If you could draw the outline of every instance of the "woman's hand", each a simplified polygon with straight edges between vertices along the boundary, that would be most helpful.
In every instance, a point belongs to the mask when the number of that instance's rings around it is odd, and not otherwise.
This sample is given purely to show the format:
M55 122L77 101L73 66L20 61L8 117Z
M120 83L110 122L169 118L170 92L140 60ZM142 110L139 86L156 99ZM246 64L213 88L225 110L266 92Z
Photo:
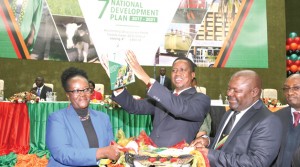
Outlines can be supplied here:
M128 51L126 52L126 56L125 60L133 71L135 75L147 85L150 81L150 77L148 75L141 66L138 62L136 57L134 53L132 52L134 51Z
M99 159L107 158L113 160L118 160L120 156L120 151L118 147L120 147L116 144L108 146L107 147L99 148L96 153L96 158Z

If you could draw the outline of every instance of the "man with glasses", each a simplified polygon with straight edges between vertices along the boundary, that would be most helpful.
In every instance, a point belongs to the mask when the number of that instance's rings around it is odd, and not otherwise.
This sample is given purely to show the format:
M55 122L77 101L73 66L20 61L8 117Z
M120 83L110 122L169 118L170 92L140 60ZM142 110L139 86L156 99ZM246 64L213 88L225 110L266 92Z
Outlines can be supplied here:
M293 156L296 157L294 161L299 161L299 159L297 160L297 157L300 157L299 153L300 141L300 127L299 123L300 115L300 74L293 74L286 79L283 87L283 91L287 102L289 106L277 111L275 114L278 115L282 122L283 126L283 132L280 151L276 161L273 165L275 167L288 167L292 166L292 160ZM297 147L298 149L298 153L296 153Z

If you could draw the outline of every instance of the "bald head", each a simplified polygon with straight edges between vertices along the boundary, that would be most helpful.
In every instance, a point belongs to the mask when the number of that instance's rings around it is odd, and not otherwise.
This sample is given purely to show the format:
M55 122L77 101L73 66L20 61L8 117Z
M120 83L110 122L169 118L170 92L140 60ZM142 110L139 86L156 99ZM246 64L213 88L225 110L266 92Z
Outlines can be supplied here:
M227 94L229 102L229 106L232 110L239 111L245 110L245 109L249 107L253 104L260 98L261 90L261 80L257 73L253 71L249 70L241 70L243 71L239 71L232 75L232 76L229 82L228 87Z
M289 76L286 80L287 82L287 80L296 79L300 79L300 74L293 74Z
M253 87L255 87L261 90L262 86L262 82L259 76L255 71L249 70L241 70L243 71L239 71L232 75L231 79L233 79L235 77L240 77L244 78L246 83L253 85Z

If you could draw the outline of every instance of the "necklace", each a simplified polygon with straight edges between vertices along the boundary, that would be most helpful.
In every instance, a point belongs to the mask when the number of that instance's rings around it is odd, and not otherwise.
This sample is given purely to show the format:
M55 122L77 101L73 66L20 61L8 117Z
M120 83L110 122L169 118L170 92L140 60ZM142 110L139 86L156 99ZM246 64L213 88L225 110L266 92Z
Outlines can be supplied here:
M89 111L88 111L86 116L82 117L83 116L79 116L80 121L85 121L89 119L90 115Z

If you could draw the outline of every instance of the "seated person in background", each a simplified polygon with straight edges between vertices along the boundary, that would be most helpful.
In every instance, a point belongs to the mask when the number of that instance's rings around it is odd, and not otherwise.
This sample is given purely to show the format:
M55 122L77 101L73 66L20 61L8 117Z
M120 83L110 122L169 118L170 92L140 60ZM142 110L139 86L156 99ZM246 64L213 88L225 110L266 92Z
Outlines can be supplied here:
M48 92L52 92L52 88L48 87L45 85L44 84L44 78L40 76L36 78L35 81L36 87L33 87L30 92L31 92L35 94L41 98L39 99L44 99L45 101L46 97L46 93Z
M211 117L209 113L207 113L207 114L202 125L201 126L198 133L197 133L196 137L201 137L199 136L208 135L209 137L211 130ZM201 91L200 87L197 86L197 81L195 77L192 80L192 86L195 87L195 88L198 93L202 93L204 94L206 93L202 92Z
M117 144L109 145L113 140L113 133L111 123L108 115L102 112L96 111L89 108L89 104L91 92L88 81L88 77L85 71L72 67L71 67L62 72L61 79L62 85L71 104L68 107L52 113L48 116L46 131L46 145L51 154L48 164L49 167L58 166L97 166L97 162L101 159L106 158L113 160L117 160L119 157L119 150Z
M203 122L203 123L200 128L198 134L197 132L196 138L204 135L210 136L211 128L211 121L212 123L211 117L209 113L207 113L207 114Z
M161 67L160 70L160 74L156 79L160 84L165 86L166 87L170 90L172 90L172 83L170 78L165 75L166 73L166 69L165 67Z
M128 92L126 88L122 88L118 89L113 92L112 99L122 106L127 112L134 114L148 114L154 116L153 123L153 129L150 135L150 137L158 147L167 147L172 146L182 141L189 143L194 139L199 130L201 124L202 124L205 117L210 108L210 98L202 93L197 93L194 87L191 86L192 79L195 75L195 64L189 59L185 57L180 57L175 60L172 65L171 80L175 86L175 90L171 92L153 78L150 78L148 74L146 73L138 62L135 54L131 51L126 51L126 61L137 77L146 84L149 89L147 93L148 97L140 100L134 99L132 95ZM102 65L106 68L107 74L109 74L107 64ZM103 61L103 63L109 63L104 61Z
M94 101L92 100L98 100L96 101L101 100L103 99L101 92L99 92L93 89L95 89L95 83L91 80L87 81L89 82L89 85L92 91L92 93L90 97L90 100Z
M219 166L226 167L249 166L269 167L278 154L282 135L282 124L279 118L271 112L268 109L260 99L262 83L260 78L256 72L249 70L243 70L235 73L231 78L228 85L227 94L229 102L229 106L231 110L226 112L223 116L217 131L215 138L200 137L194 140L191 145L208 157L211 167Z
M198 92L206 94L206 92L202 92L200 87L198 86L197 85L197 79L194 77L192 80L192 86L195 87L195 88L197 91Z

